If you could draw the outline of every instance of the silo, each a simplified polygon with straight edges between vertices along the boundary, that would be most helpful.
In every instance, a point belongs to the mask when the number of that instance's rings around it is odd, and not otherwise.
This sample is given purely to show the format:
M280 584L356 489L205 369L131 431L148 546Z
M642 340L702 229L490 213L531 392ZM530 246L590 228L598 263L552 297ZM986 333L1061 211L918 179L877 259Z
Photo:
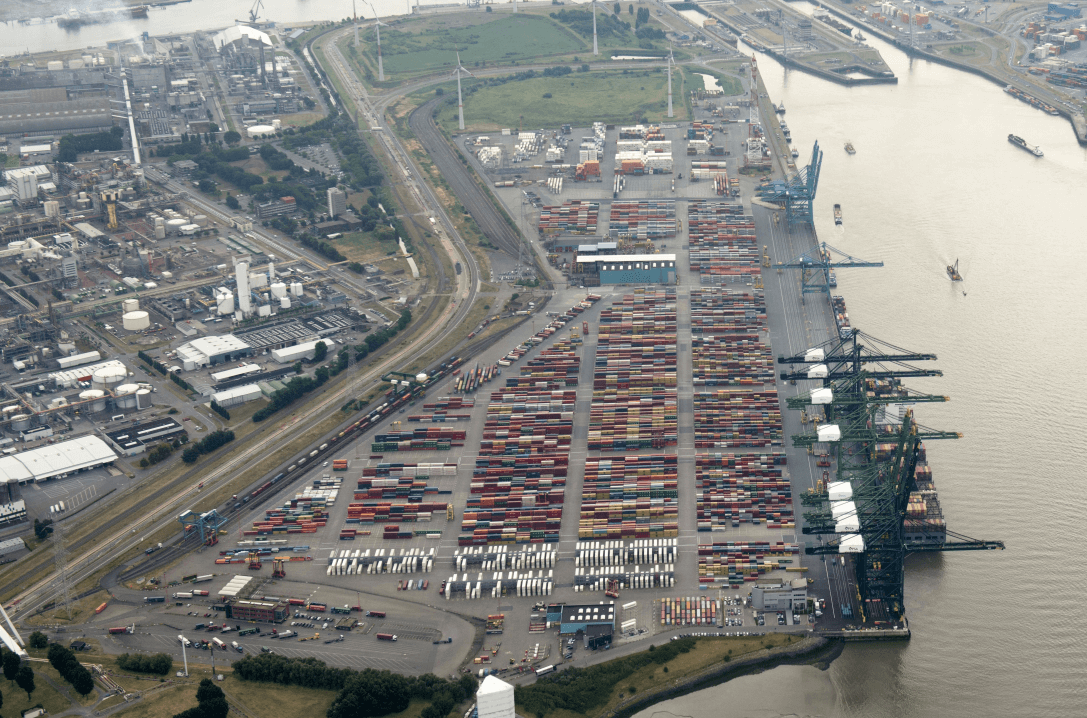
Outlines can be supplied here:
M291 300L289 296L284 296L279 299L281 309L284 310L290 309L291 305Z
M181 227L187 225L189 221L179 218L167 220L166 225L168 230L171 234L175 234L179 232Z
M271 315L271 306L266 304L258 306L258 316L266 317Z
M231 314L234 312L234 295L228 291L224 292L220 292L216 297L216 310L219 315L223 316Z
M122 318L123 328L127 331L140 331L148 329L150 325L148 312L144 311L132 311L124 314Z
M14 431L24 431L30 428L31 423L31 419L30 415L24 414L19 414L12 417L11 428Z
M97 389L112 389L124 383L127 376L127 372L123 367L117 366L105 366L95 371L92 375L92 386Z
M276 298L283 298L287 296L288 290L286 284L281 282L274 282L270 287L271 295Z
M10 419L12 415L19 413L22 407L16 404L3 407L1 411L3 420Z
M164 223L156 223L154 229L155 239L165 239L166 231Z
M143 409L150 408L152 405L151 389L139 389L136 393L137 409Z
M139 300L136 298L129 298L123 300L122 305L122 309L123 313L127 313L137 311L139 310Z
M303 285L299 282L293 282L291 285L291 294L294 296L299 297L303 296Z
M137 400L136 393L138 390L138 386L134 384L125 384L116 387L114 391L116 408L121 409L135 409L137 406Z
M192 217L192 222L200 227L206 227L208 224L208 219L206 215L198 214Z

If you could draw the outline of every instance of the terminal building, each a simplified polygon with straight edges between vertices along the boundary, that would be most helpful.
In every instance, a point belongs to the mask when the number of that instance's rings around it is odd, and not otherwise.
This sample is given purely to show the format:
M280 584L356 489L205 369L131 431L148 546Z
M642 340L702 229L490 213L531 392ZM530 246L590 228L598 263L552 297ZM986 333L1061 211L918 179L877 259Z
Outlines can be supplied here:
M287 604L262 601L240 600L225 602L226 617L233 620L246 621L256 621L278 623L285 621L289 614L289 608Z
M165 417L140 424L136 424L116 431L105 432L106 437L116 446L119 451L128 456L133 456L143 453L150 446L164 442L171 441L187 433L182 425L171 417Z
M615 606L613 602L582 605L552 605L548 607L547 621L552 624L559 623L560 635L569 635L582 634L587 646L594 648L610 644L615 626Z
M759 581L752 587L751 594L754 610L777 612L782 611L801 611L807 609L807 581L803 578L799 578L789 581Z
M609 256L583 256L579 254L576 261L578 272L593 277L598 277L600 285L645 284L657 284L674 285L676 281L676 258L674 254L617 255Z

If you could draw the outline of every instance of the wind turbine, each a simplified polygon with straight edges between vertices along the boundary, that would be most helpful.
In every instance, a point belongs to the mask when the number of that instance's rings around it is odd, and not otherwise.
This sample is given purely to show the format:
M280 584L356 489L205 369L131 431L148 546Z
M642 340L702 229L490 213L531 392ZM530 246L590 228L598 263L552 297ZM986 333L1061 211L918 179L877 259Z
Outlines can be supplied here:
M377 45L378 71L378 80L383 83L385 79L383 69L380 33L380 26L389 26L386 24L381 22L372 3L368 2L368 3L375 14L375 25Z
M593 52L594 56L599 54L598 47L597 36L596 13L596 0L592 0L593 29Z
M668 117L673 118L673 106L672 83L672 68L674 64L674 58L671 45L667 62L668 70Z
M461 77L460 73L463 72L474 77L471 72L464 68L463 67L459 59L459 52L457 52L457 64L456 68L452 74L455 74L457 78L458 96L459 128L462 132L465 128L464 122L463 107L461 85Z
M358 32L357 11L356 8L355 1L353 0L353 18L354 40L354 47L358 48L359 43Z

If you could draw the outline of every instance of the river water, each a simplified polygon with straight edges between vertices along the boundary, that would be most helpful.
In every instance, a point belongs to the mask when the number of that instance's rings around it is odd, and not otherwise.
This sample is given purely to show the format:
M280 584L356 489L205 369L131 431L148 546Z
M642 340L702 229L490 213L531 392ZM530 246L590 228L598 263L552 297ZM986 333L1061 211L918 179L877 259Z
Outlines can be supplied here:
M1087 195L1087 150L1079 146L1067 121L1035 111L981 78L909 57L872 39L900 80L898 86L840 87L759 57L759 68L773 100L786 103L788 122L805 161L816 138L826 151L815 210L820 239L854 256L885 262L885 268L839 270L839 292L846 297L854 326L898 346L937 354L944 378L910 382L914 388L951 395L951 403L921 405L917 412L921 424L964 432L960 441L928 442L929 456L949 529L974 537L1004 539L1008 551L911 557L907 569L907 611L914 639L904 644L849 646L825 673L811 667L781 667L653 707L638 718L663 711L692 717L800 715L856 717L1082 715L1087 653L1080 645L1087 630L1079 603L1087 560L1079 538L1087 513L1087 483L1084 472L1087 385L1075 367L1087 320L1087 247L1082 226ZM152 12L150 19L63 32L54 25L0 27L0 53L81 48L148 32L155 34L230 25L246 4L195 0ZM266 0L266 14L282 25L347 15L318 0ZM1016 133L1046 151L1041 160L1006 142L1007 133ZM958 258L965 282L952 286L943 267ZM382 15L406 12L407 2L377 0ZM830 206L843 205L844 226L835 228ZM851 140L858 153L849 157L841 148Z
M907 349L937 353L944 378L909 382L915 388L952 396L949 404L920 404L915 412L923 425L962 431L964 439L926 444L949 529L974 537L1005 539L1007 551L910 557L907 566L907 613L914 636L908 644L850 645L827 671L790 665L740 679L644 710L637 718L812 715L855 718L958 716L1082 716L1087 655L1081 644L1086 631L1077 597L1084 586L1085 560L1080 538L1087 502L1084 472L1087 390L1075 367L1087 318L1087 256L1082 227L1087 195L1087 150L1079 146L1067 121L1031 109L980 78L941 66L913 60L882 42L874 42L901 81L896 86L842 87L780 66L763 55L757 59L771 98L785 103L787 121L805 161L816 138L825 151L816 207L819 238L856 257L886 262L883 269L843 269L836 274L854 326ZM1041 146L1046 156L1040 160L1006 141L1011 132ZM943 268L959 257L963 285L951 285ZM831 207L841 202L845 225L834 227ZM857 155L844 153L845 140L853 141Z

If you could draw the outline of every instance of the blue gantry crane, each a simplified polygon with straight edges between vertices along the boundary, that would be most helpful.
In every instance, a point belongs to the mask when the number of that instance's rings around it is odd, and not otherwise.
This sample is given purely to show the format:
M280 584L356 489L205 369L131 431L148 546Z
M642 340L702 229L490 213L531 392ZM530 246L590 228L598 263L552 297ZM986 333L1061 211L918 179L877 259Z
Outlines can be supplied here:
M760 200L781 205L785 209L787 225L791 227L806 224L814 228L813 215L813 204L817 190L823 155L816 140L809 165L800 168L797 174L786 180L777 180L761 185L758 191Z
M775 266L779 271L783 269L799 269L801 273L802 295L813 293L824 293L833 306L832 287L836 286L833 270L838 268L883 267L883 261L870 262L856 258L822 241L814 248L794 259L786 262L779 262ZM836 327L840 332L841 326Z
M213 510L200 514L188 510L179 515L178 519L187 534L195 528L203 545L211 546L218 542L218 532L227 522L226 518L218 514L217 510Z

